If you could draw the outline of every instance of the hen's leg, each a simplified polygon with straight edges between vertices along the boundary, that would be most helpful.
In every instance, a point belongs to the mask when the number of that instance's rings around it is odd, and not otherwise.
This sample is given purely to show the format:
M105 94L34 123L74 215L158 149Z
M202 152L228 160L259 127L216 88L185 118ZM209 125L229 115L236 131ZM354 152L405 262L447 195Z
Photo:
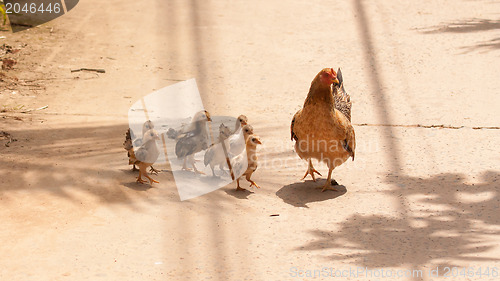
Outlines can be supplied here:
M329 167L329 170L327 179L323 187L322 188L322 192L328 190L339 191L336 188L331 185L331 175L333 170L334 169ZM317 187L320 188L322 187ZM336 181L335 182L336 184Z
M133 164L133 167L132 171L138 171L140 170L136 168L135 164Z
M321 174L316 170L314 168L312 164L312 162L310 158L309 160L309 164L308 169L305 174L303 178L302 179L302 180L306 178L309 174L311 175L314 182L316 181L314 173L316 173L321 176Z

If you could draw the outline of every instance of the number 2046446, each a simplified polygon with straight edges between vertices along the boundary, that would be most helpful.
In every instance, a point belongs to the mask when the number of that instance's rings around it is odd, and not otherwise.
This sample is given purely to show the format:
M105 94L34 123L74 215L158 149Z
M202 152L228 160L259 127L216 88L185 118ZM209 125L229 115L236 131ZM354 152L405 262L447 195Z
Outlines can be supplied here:
M497 267L481 267L477 268L471 267L444 267L442 273L442 277L451 277L455 278L466 277L486 277L495 278L499 276L499 272Z
M62 12L62 8L60 3L36 3L5 3L5 12L8 14L18 14L25 13L23 14L49 13L53 13L58 14Z

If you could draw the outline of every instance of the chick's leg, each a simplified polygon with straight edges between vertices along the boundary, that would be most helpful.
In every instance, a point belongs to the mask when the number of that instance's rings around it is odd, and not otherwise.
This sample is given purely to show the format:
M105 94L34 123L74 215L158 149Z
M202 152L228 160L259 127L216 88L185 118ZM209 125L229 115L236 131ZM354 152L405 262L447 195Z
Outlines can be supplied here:
M144 183L148 181L146 180L144 180L141 178L142 172L139 168L139 177L138 175L137 180L136 182L140 183Z
M240 187L239 180L239 178L237 178L237 186L236 190L239 191L243 191L247 189L245 189Z
M309 159L309 164L308 169L305 174L303 178L302 179L302 180L306 178L309 174L311 175L314 182L316 181L314 173L316 173L321 176L321 174L313 167L311 159Z
M203 174L204 175L205 173L200 171L196 168L195 163L194 154L191 155L187 157L190 157L190 159L189 159L193 168L195 172L199 174Z
M183 163L182 170L185 170L190 171L191 169L187 167L187 157L185 157Z
M216 175L214 171L214 167L210 164L210 167L212 171L213 177L216 177Z
M149 172L152 174L158 175L159 171L160 170L155 169L151 164Z
M251 174L247 174L246 176L246 180L251 183L250 186L250 187L255 186L256 188L260 188L260 186L256 184L253 180L250 179Z
M336 188L331 185L331 175L334 168L329 167L329 170L327 179L323 187L319 187L317 188L322 188L322 192L323 192L327 190L339 191ZM335 182L336 184L336 181Z
M141 173L148 179L149 179L150 184L155 183L159 183L159 182L153 179L147 175L147 171L146 170L148 166L150 166L151 165L143 164L142 163L139 165L140 173ZM146 182L148 181L143 181Z

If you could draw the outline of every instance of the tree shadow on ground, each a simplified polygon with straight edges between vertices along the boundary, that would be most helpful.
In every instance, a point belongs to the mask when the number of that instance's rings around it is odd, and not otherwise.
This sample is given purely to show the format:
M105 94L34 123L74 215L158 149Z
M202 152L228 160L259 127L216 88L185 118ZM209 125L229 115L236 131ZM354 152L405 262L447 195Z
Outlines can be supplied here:
M400 217L377 215L353 215L340 225L340 231L316 230L309 231L317 240L295 249L301 251L333 250L340 249L348 254L334 254L325 257L330 260L349 260L367 267L396 267L406 265L419 268L426 264L433 263L444 265L443 260L450 260L467 263L476 262L499 262L500 258L487 252L497 247L494 237L500 235L500 196L498 189L500 173L493 171L483 173L480 183L465 183L463 175L450 173L438 175L425 179L406 176L395 176L387 180L393 185L406 187L391 191L386 191L387 195L406 198L409 211Z
M473 18L471 19L466 19L458 21L445 23L438 25L422 29L424 33L466 33L486 31L497 29L500 29L500 20L483 19Z
M136 183L137 172L131 172L128 168L128 161L127 154L122 145L125 138L126 124L112 125L88 125L74 124L74 126L61 128L21 129L9 132L18 140L8 147L0 146L0 168L0 192L1 204L5 204L18 197L17 193L27 191L34 196L38 194L49 194L80 203L80 199L78 194L85 193L101 201L112 204L126 204L133 206L134 197L138 196L137 191L151 188L149 184L140 185ZM164 183L168 185L172 178L170 173L161 173L157 178L162 178ZM156 200L145 196L139 196L152 203Z
M500 20L483 19L473 18L471 19L466 19L453 22L445 23L438 25L419 29L425 34L448 33L467 33L482 32L500 29ZM480 41L473 45L460 47L466 51L483 50L487 51L496 50L500 50L500 38L496 38L486 41Z

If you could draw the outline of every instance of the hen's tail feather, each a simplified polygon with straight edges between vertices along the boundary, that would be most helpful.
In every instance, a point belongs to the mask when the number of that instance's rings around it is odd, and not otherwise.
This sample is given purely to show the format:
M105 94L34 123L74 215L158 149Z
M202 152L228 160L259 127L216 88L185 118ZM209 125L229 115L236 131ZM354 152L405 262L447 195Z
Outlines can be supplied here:
M347 117L350 122L351 120L351 111L352 103L350 99L350 97L345 90L343 80L342 74L340 68L339 68L337 73L337 77L339 81L340 82L338 86L334 86L333 92L334 96L335 104L335 109L336 109L341 112Z

